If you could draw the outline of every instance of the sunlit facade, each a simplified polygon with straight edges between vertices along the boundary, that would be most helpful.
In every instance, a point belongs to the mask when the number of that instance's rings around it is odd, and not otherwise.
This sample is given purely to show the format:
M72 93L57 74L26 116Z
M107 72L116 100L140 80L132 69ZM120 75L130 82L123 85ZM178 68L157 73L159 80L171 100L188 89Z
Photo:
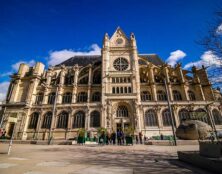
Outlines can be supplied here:
M137 46L135 37L133 32L128 38L120 28L117 28L111 38L105 33L101 55L83 56L74 56L58 65L44 69L43 63L37 63L33 68L25 64L21 64L17 73L11 76L11 81L7 96L6 103L2 106L3 114L3 126L6 130L8 135L11 135L15 124L15 138L24 140L29 139L47 139L48 133L51 127L54 139L67 139L72 138L76 135L79 128L83 128L96 134L97 128L104 127L109 131L115 131L118 129L123 129L129 126L133 127L136 133L141 132L148 137L162 134L167 135L172 135L170 112L167 103L167 98L169 98L173 113L173 122L177 128L182 120L189 119L198 119L211 124L213 121L218 129L222 128L221 106L220 103L221 96L220 92L213 90L208 78L204 66L200 69L193 67L192 71L182 70L180 63L173 67L166 64L155 54L139 54L137 50ZM164 78L166 81L166 88L164 84ZM169 91L168 96L166 89Z

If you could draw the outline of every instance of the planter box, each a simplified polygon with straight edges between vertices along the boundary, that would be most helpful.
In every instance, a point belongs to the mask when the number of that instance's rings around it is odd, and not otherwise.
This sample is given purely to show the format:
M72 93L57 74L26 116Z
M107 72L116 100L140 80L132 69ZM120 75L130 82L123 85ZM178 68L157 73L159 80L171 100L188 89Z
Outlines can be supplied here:
M222 144L220 143L204 142L199 142L200 154L202 156L204 156L212 158L218 158L222 156Z
M84 144L85 142L85 138L83 137L78 137L77 142L79 144Z
M133 145L133 138L131 137L125 137L126 143L126 145L130 145L129 144Z

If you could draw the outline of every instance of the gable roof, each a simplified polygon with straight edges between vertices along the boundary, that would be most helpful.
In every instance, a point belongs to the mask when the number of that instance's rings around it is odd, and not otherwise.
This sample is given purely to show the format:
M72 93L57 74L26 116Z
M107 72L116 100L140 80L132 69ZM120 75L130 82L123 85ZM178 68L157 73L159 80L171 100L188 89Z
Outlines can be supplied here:
M57 65L56 66L64 65L67 66L75 66L73 65L78 64L80 66L87 66L89 64L96 64L101 62L102 58L102 56L100 55L78 55L80 56L76 56L72 57ZM163 60L157 55L155 54L139 54L138 56L147 60L155 65L160 65L164 64ZM139 64L141 64L143 63L139 61Z
M150 62L155 65L163 65L164 63L164 61L156 54L139 54L138 56L142 58L144 58Z

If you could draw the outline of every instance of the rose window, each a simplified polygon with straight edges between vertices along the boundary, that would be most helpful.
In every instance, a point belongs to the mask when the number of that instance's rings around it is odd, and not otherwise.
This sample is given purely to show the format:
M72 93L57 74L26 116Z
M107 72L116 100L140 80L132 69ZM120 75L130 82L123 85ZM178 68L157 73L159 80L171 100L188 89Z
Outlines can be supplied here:
M121 58L117 58L114 62L113 65L115 69L119 71L123 71L127 69L129 65L127 59L120 57Z

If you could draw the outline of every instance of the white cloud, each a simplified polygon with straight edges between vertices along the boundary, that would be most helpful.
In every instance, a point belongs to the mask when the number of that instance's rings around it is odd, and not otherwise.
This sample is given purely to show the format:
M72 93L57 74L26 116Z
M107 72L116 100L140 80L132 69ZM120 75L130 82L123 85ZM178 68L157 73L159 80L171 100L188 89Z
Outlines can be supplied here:
M10 75L14 72L10 71L9 72L3 73L0 74L0 77L5 77Z
M16 63L11 66L14 71L18 71L20 64L23 63L28 64L30 66L34 66L36 62L34 61L36 60L32 60L28 61L20 61Z
M58 64L68 59L69 58L70 58L77 55L100 55L101 53L101 48L96 44L92 44L89 51L76 51L71 49L67 49L56 51L52 51L49 53L48 64L53 66L54 65Z
M191 62L185 65L184 68L187 69L188 69L194 66L199 67L203 66L201 65L208 66L217 66L221 64L220 60L219 59L216 55L214 55L212 51L205 51L204 54L201 55L200 60L193 62Z
M31 60L29 61L19 61L16 63L11 65L11 71L10 71L3 73L0 74L0 77L5 77L11 75L15 72L17 72L21 63L24 63L29 65L30 66L34 66L36 62L34 61L36 60Z
M5 82L1 82L0 85L0 102L5 100L5 99L9 85L10 83L6 81Z
M218 34L222 34L222 24L221 24L217 27L216 32Z
M180 50L178 50L171 52L170 55L166 61L166 62L172 66L174 66L178 61L183 59L186 55L186 53L184 53L184 52Z

